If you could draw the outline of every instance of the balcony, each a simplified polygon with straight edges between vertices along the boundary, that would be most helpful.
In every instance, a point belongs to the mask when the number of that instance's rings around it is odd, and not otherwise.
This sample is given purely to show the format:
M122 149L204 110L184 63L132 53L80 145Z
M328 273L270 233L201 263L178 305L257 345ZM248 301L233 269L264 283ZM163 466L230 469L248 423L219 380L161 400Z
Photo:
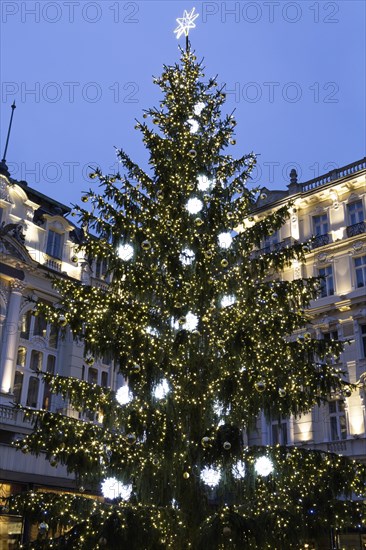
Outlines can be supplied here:
M258 250L253 251L252 254L252 258L256 259L256 258L272 253L280 252L282 249L287 248L292 246L297 242L292 238L287 238L282 241L278 243L274 243Z
M329 244L330 241L329 234L322 234L324 235L319 235L315 237L311 243L312 250L313 249L318 248L326 245Z
M351 225L346 228L347 236L348 238L356 236L366 232L366 225L365 221L363 221L358 223Z

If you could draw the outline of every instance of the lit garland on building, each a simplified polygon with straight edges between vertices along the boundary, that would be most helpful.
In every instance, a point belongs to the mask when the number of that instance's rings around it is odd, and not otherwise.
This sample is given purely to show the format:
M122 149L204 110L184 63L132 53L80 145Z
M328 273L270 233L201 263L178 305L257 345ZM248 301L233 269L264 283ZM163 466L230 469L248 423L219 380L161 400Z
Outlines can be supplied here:
M140 122L136 125L150 154L150 173L145 172L120 149L117 154L126 174L103 175L99 169L91 175L93 183L77 210L82 227L89 227L79 252L88 260L95 258L106 260L111 281L104 289L66 279L54 280L61 297L56 307L40 304L36 308L63 331L71 330L75 338L83 341L91 359L108 353L129 384L118 394L81 380L44 374L45 380L75 411L99 413L99 424L45 411L18 407L35 422L35 431L15 445L25 453L44 453L52 465L65 464L82 485L98 491L103 480L116 479L125 492L112 501L93 500L82 495L56 495L36 493L14 497L9 504L14 513L25 511L35 522L46 519L52 533L57 531L66 548L192 549L251 548L272 548L281 540L281 548L295 548L319 529L358 524L366 512L352 497L365 495L366 468L340 456L290 447L243 447L242 431L252 429L260 412L276 418L304 414L334 391L344 395L352 388L326 357L340 355L342 343L315 339L307 331L307 306L319 293L319 279L274 280L273 275L296 261L305 262L305 246L297 243L266 255L258 252L262 241L285 223L292 205L287 205L236 232L253 210L259 190L247 187L256 159L252 153L236 160L223 150L235 144L233 115L220 115L225 98L215 79L207 79L188 42L179 66L165 67L162 76L154 80L164 95L159 107L146 110L143 117L152 123Z

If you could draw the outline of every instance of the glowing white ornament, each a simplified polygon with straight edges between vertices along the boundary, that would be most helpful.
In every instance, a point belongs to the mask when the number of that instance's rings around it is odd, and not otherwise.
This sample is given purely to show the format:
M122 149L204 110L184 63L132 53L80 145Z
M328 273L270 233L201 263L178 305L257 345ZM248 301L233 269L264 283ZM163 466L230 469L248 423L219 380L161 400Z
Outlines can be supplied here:
M194 114L198 116L200 115L202 111L205 107L206 106L205 103L201 102L198 102L194 107Z
M145 328L145 332L150 335L153 336L159 336L159 331L157 329L150 326L148 326Z
M128 261L133 258L134 252L134 248L129 244L122 244L118 247L117 251L119 258L123 260L124 261Z
M224 232L218 235L218 242L220 247L226 249L228 249L231 245L233 240L231 234L228 232Z
M257 474L264 477L268 476L273 470L274 469L272 461L267 457L266 456L262 456L257 459L254 464L254 467Z
M198 184L197 186L198 190L203 192L209 190L212 186L214 184L214 180L210 180L208 176L202 174L198 176Z
M233 295L224 295L221 300L221 306L224 308L233 305L236 301L236 297Z
M202 201L197 198L192 198L187 201L186 208L190 214L195 214L199 213L202 209L203 208L203 204Z
M215 401L213 405L213 409L216 415L218 416L222 416L224 412L224 409L222 405L217 401Z
M115 478L107 478L102 482L102 486L101 486L104 497L110 499L121 498L124 500L129 500L132 492L132 485L130 484L126 485L120 482Z
M204 467L201 472L200 476L202 481L207 485L211 487L214 487L218 485L220 481L221 477L221 472L219 469L211 467Z
M198 324L198 317L191 312L188 312L187 316L186 314L186 320L184 324L183 323L183 328L189 331L191 331L195 330Z
M233 464L233 466L231 469L234 479L243 479L241 478L245 477L245 463L241 460L237 460L239 461L235 464Z
M199 129L199 123L194 119L191 118L187 121L190 126L191 126L190 131L192 133L196 133Z
M116 395L116 399L120 405L124 405L129 403L132 399L133 398L129 390L129 389L128 385L124 385L117 390Z
M170 388L166 379L164 379L159 383L154 390L154 397L157 399L162 399L166 397L170 390Z
M193 262L195 258L195 254L194 253L191 249L186 248L184 249L183 249L179 257L179 258L183 265L191 265Z
M178 40L182 35L188 36L190 30L196 27L194 22L200 14L195 14L195 7L193 7L190 13L184 9L183 17L176 19L178 26L174 31L176 36Z

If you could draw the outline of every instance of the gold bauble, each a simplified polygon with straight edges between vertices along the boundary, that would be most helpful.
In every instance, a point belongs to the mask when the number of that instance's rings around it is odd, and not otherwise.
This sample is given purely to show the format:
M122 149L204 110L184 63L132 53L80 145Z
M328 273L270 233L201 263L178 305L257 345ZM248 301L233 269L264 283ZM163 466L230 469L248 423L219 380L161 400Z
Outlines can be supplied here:
M225 268L229 265L229 263L227 259L222 259L221 262L221 266Z
M146 251L150 249L151 245L150 241L146 240L141 243L141 245L142 249Z
M266 384L264 380L260 380L255 383L255 387L258 392L261 393L266 390Z

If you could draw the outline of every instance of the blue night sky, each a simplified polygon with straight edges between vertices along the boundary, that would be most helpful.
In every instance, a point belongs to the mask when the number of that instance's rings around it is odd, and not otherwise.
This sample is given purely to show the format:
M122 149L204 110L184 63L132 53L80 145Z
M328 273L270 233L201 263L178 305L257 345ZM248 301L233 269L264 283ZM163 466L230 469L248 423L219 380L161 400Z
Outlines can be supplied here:
M140 133L134 130L135 118L142 120L142 109L157 105L161 90L152 83L152 75L160 75L163 64L172 64L179 59L178 42L173 32L178 17L195 6L199 16L190 38L199 59L204 57L207 77L218 75L218 82L227 85L227 101L224 112L236 111L236 145L230 152L236 157L252 150L261 156L254 182L272 188L286 188L291 167L297 168L300 181L306 181L335 167L350 163L365 156L365 3L361 1L299 1L184 2L155 1L129 2L111 0L1 1L1 154L3 150L13 99L17 102L7 161L13 178L27 180L30 186L66 204L78 202L81 192L90 186L88 165L99 165L105 173L117 168L114 146L124 148L134 160L146 167L147 154L141 143Z

